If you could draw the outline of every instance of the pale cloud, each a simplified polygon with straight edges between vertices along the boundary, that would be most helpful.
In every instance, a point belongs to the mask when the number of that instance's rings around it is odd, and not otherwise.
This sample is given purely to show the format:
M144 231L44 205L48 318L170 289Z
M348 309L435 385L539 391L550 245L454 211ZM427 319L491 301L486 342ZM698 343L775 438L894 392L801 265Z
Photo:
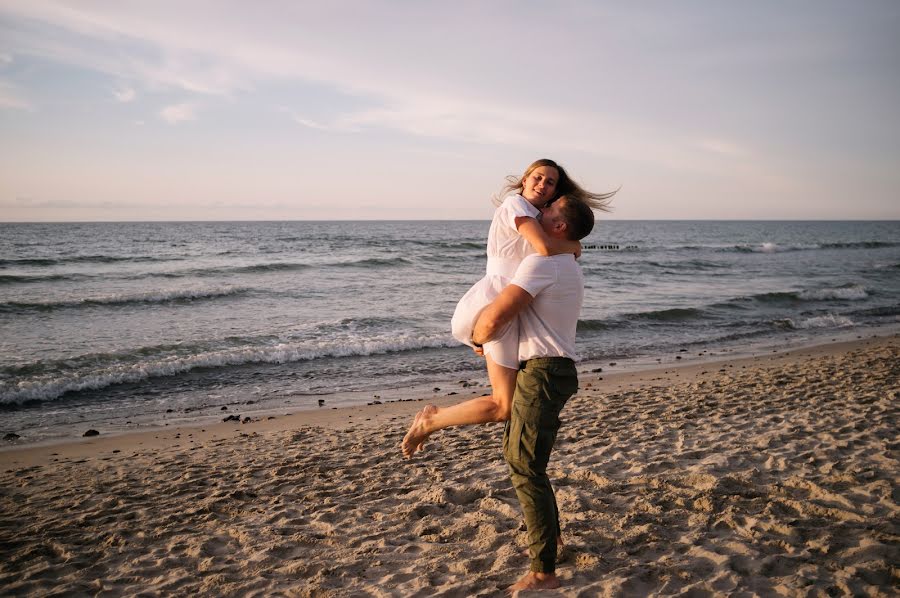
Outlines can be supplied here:
M7 15L9 24L15 19L31 25L5 30L6 42L16 47L19 52L105 73L119 78L139 81L149 90L179 89L196 93L224 95L250 88L245 80L246 69L236 68L218 54L227 50L229 41L215 36L173 17L182 10L164 3L130 7L87 1L75 5L49 0L30 0L27 4L0 1L0 16ZM188 19L194 24L208 22L207 6L184 6L185 12L196 11Z
M367 127L381 127L404 131L412 135L445 139L464 142L539 145L541 139L553 133L553 123L560 121L555 114L542 114L537 110L531 112L510 110L509 106L460 100L452 102L420 96L408 98L387 108L379 108L344 114L336 120L338 128L345 130L356 130Z
M721 139L708 138L699 140L696 145L702 150L715 154L739 157L747 154L749 152L746 149L735 143L727 140Z
M34 111L34 105L27 98L24 91L17 85L4 79L0 79L0 109L6 109L30 111Z
M309 119L305 119L294 116L293 120L297 123L309 128L321 130L326 130L328 127Z
M332 132L355 132L381 128L429 138L468 143L495 144L537 149L552 144L604 156L613 155L636 161L683 162L683 133L673 119L649 123L646 114L635 114L625 100L614 101L615 81L624 77L623 67L614 60L616 40L595 35L596 46L585 46L578 33L596 10L588 4L575 4L553 24L569 29L567 62L559 62L549 53L516 53L515 34L497 36L496 24L507 21L511 30L530 26L526 16L467 2L453 9L407 7L416 25L395 36L396 6L389 2L365 2L353 5L360 22L347 22L343 9L319 5L299 6L290 2L275 2L265 11L251 10L241 2L215 4L215 27L196 26L208 21L210 6L204 3L179 4L177 12L164 2L133 5L84 1L74 5L50 0L33 0L5 10L70 32L70 37L31 36L24 40L30 52L77 64L137 83L149 92L170 90L231 98L274 82L302 82L355 98L360 108L313 116L291 113L292 120L303 127ZM548 86L540 74L547 72L566 76L580 84L562 94ZM161 117L171 123L194 119L195 109L187 105L167 107ZM466 38L455 44L434 44L449 31L467 31ZM655 19L656 39L668 35L666 19ZM592 83L586 74L604 71L603 81ZM481 57L499 55L501 60L481 61ZM105 52L105 46L114 44L118 52ZM476 60L478 68L465 68Z
M303 116L285 107L282 107L277 110L288 115L292 121L305 127L320 130L326 130L334 128Z
M495 67L496 81L472 75L473 70L457 68L459 49L431 43L443 30L481 28L482 41L466 51L474 56L490 53L495 38L490 22L472 24L472 9L442 11L439 19L428 18L402 36L384 36L384 31L372 33L370 27L347 22L341 9L318 6L297 7L294 3L275 3L270 10L247 12L242 3L216 5L216 27L195 27L208 20L209 7L202 4L179 5L179 11L166 10L165 3L126 6L86 2L75 5L44 0L37 0L5 8L18 16L41 21L71 33L70 38L29 36L22 41L30 52L141 82L146 89L177 89L194 93L227 96L253 89L266 80L295 80L315 83L362 99L370 107L334 117L333 125L323 125L321 119L300 119L328 128L379 126L395 128L412 134L494 142L521 142L525 125L507 101L503 70ZM356 5L366 22L379 21L393 31L390 3L376 2ZM116 43L117 53L104 52L104 45ZM527 97L519 97L517 104L528 104ZM97 42L84 45L83 37Z
M121 88L119 89L115 89L113 93L116 100L123 103L127 103L131 102L135 99L137 95L135 90L131 88Z
M4 67L12 63L13 59L12 55L5 53L0 53L0 67Z
M637 17L621 9L599 9L589 3L572 5L546 25L566 30L567 61L557 61L551 52L518 51L516 31L534 26L529 17L510 8L465 2L449 8L404 6L404 18L416 24L396 34L397 5L387 1L350 2L358 19L346 20L347 8L274 1L262 12L240 2L178 4L177 10L165 2L125 5L87 0L76 4L47 0L32 0L27 3L7 3L4 11L70 32L70 37L29 36L24 42L31 51L139 82L149 90L178 90L197 94L229 96L252 90L269 81L303 81L361 99L362 108L324 118L292 117L300 125L321 130L350 131L381 127L415 135L456 141L544 147L548 139L594 151L598 144L583 132L594 127L571 121L570 115L616 113L616 139L633 139L647 127L654 132L647 142L658 149L626 152L631 141L619 146L619 155L644 161L653 154L671 155L680 148L680 132L669 121L649 127L612 100L608 91L627 69L616 61L616 38L592 34L592 46L582 41L590 24ZM665 16L638 14L654 31L654 43L663 45L673 32ZM578 81L578 85L562 94L546 84L544 72ZM449 32L467 33L455 44L434 44ZM181 109L165 120L179 122L191 111ZM604 81L590 83L587 73L605 72ZM209 11L214 11L215 27L198 25L209 21ZM498 35L497 24L509 27L509 34ZM777 51L778 43L772 40L764 51ZM630 76L653 78L639 69ZM114 43L117 53L104 51Z
M186 102L165 107L160 112L160 117L170 124L176 124L182 122L195 120L197 107L194 103Z

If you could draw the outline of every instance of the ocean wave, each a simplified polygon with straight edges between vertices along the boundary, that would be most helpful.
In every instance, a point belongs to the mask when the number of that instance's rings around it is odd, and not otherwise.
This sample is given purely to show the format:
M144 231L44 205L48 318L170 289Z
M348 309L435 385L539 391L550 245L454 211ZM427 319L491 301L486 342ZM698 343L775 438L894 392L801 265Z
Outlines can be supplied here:
M773 242L763 242L763 243L751 245L747 244L743 245L738 245L728 248L723 248L722 251L732 251L740 253L778 253L794 251L810 250L819 248L818 244L804 245L779 245Z
M667 254L687 254L699 252L724 253L776 253L792 251L799 251L821 249L821 245L816 243L804 244L781 244L769 241L755 243L732 244L728 243L652 245L619 244L619 247L638 253L652 253L663 252ZM590 244L602 246L602 243Z
M721 251L733 251L741 253L777 253L797 251L807 251L841 249L870 249L900 247L900 243L876 241L863 241L857 242L814 243L804 244L780 244L772 242L764 242L757 244L746 244L717 248Z
M229 266L218 268L202 269L198 269L187 271L167 273L168 276L176 277L185 276L211 276L228 273L244 273L267 272L294 271L310 269L312 266L306 263L284 262L271 262L241 266Z
M381 268L410 265L411 261L402 257L395 258L368 258L357 260L316 264L297 262L266 262L254 264L230 266L224 265L168 271L91 273L0 275L0 284L40 283L62 281L75 281L91 279L120 280L139 280L157 278L177 279L201 277L205 278L225 275L300 271L312 269L347 268Z
M246 346L207 351L186 355L159 355L134 362L134 358L154 353L152 348L144 348L127 355L97 355L85 357L85 371L71 371L75 360L67 360L56 363L42 364L41 370L53 372L17 381L0 380L0 405L12 406L56 400L66 393L89 390L100 390L114 385L140 382L153 378L176 376L200 368L221 368L255 364L279 364L327 358L338 358L419 351L424 349L457 346L456 342L443 335L424 338L413 337L360 340L320 347L291 343L282 343L267 347ZM15 371L30 371L33 366L18 366Z
M645 262L646 265L665 271L674 271L671 273L683 273L678 271L701 271L733 268L733 265L705 260L697 259L692 260L664 262L650 261Z
M693 320L707 319L712 315L704 308L671 308L659 310L653 310L642 312L621 313L605 319L579 319L577 326L578 332L607 331L641 325L647 325L686 322Z
M849 312L849 315L869 317L885 317L900 316L900 304L892 305L880 306Z
M317 264L313 264L301 262L267 262L238 266L222 266L162 273L147 273L141 276L160 276L176 278L190 276L198 276L207 277L225 274L236 274L299 271L314 269L320 269L354 267L368 268L373 267L385 267L411 264L406 258L398 257L396 258L368 258L343 262L332 262Z
M225 287L210 289L180 289L130 294L119 294L73 299L52 300L29 302L8 302L0 303L0 313L17 313L31 311L47 312L62 309L99 306L121 306L137 304L157 304L192 301L236 296L247 293L251 289L240 287Z
M785 292L771 292L758 294L747 297L738 298L736 301L743 301L748 300L766 304L774 304L797 303L801 302L800 292L787 291Z
M849 318L845 316L834 314L827 314L799 320L791 318L786 318L772 321L772 324L777 328L793 330L802 330L828 328L843 328L855 326L857 324Z
M803 302L811 302L837 300L846 300L855 301L868 299L869 293L865 288L859 285L848 285L840 287L832 288L806 289L798 291L787 291L762 293L749 296L736 298L730 301L737 303L752 301L765 304L791 304Z
M469 241L430 241L410 240L406 242L411 245L430 248L456 250L473 250L486 251L486 243L483 241L479 242Z
M682 321L701 318L707 314L704 310L696 308L668 308L670 309L657 310L627 314L625 317L632 320L674 321Z
M723 311L732 312L746 312L755 309L751 304L752 298L743 298L732 299L724 301L713 303L708 306L710 310L719 312Z
M869 298L869 292L861 285L848 285L835 288L809 289L797 291L760 293L756 295L738 297L694 307L683 307L625 313L621 313L604 320L585 319L578 322L578 331L609 330L632 324L674 323L705 320L717 322L719 326L744 325L743 321L735 322L736 314L757 314L761 304L777 308L795 309L804 303L812 303L828 301L862 301Z
M19 267L23 266L40 267L48 267L60 265L86 263L108 263L131 262L137 263L179 261L187 258L178 256L166 257L132 256L88 255L86 256L61 256L53 258L16 258L0 259L0 267Z
M831 243L824 243L820 245L821 248L826 249L861 249L884 248L900 247L900 243L893 242L871 241L863 241L859 242Z
M174 279L202 277L206 278L225 275L301 271L317 267L307 263L297 262L265 262L253 264L234 266L213 266L205 268L197 268L169 271L132 273L120 275L113 275L105 274L101 277L108 278L134 280L139 280L151 278L165 278Z
M359 260L327 264L327 266L345 268L343 267L362 268L392 267L399 265L407 265L411 264L410 260L402 257L394 258L370 258Z
M23 284L66 281L74 281L83 280L92 277L90 275L74 274L29 275L24 274L22 275L0 275L0 285L7 284Z
M482 250L486 250L486 244L482 242L458 242L460 243L444 244L444 246L454 248L469 249Z
M346 317L339 320L323 321L314 324L314 328L317 334L330 333L336 330L346 330L355 331L379 329L386 330L394 330L410 321L405 319L399 314L381 317L375 316L364 316Z
M838 300L865 300L869 295L864 287L857 285L849 285L836 288L810 289L797 293L798 298L809 301Z
M577 323L577 331L581 332L588 331L609 330L615 328L615 323L608 320L587 319L583 320L579 319Z

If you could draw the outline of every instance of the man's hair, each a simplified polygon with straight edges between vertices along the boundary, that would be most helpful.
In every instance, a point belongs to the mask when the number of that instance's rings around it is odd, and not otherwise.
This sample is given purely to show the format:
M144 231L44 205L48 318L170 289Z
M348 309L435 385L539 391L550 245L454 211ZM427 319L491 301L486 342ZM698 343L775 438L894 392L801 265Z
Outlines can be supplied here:
M567 225L567 233L566 235L569 240L580 240L587 236L592 231L595 221L594 213L589 205L583 201L569 196L564 196L555 201L562 202L560 208L560 212Z

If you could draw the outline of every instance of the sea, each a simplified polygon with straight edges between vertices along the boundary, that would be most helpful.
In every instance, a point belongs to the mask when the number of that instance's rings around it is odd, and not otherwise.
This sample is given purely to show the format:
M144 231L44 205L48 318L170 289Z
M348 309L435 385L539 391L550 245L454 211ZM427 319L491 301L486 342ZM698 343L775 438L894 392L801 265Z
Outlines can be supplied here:
M448 325L457 300L484 272L488 221L297 221L287 222L0 223L0 433L20 436L16 444L79 436L88 428L108 433L222 418L223 413L258 416L440 395L487 392L483 360L451 338ZM620 221L600 219L579 260L586 277L585 303L577 326L581 371L612 371L774 351L831 341L897 333L900 328L900 221Z

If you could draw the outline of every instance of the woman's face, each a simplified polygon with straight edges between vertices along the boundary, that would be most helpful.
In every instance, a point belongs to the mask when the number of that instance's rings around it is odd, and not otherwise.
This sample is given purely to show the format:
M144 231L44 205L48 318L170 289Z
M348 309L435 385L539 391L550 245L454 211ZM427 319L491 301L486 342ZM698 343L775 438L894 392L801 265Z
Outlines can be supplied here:
M522 196L532 204L538 206L542 206L548 202L554 195L559 175L557 169L551 166L540 166L531 171L525 178L523 186Z

